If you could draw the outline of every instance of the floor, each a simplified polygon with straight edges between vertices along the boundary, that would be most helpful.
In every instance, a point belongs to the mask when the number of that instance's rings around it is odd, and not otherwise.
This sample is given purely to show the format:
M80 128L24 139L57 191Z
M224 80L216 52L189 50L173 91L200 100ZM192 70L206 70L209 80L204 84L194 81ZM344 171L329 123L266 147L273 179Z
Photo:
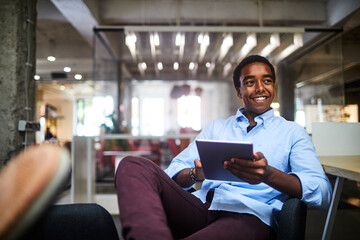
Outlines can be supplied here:
M358 240L360 235L360 187L357 182L345 180L339 206L337 212L334 227L332 233L331 240ZM306 233L305 240L316 240L321 239L323 228L324 228L327 211L319 210L308 208L307 215ZM101 205L109 211L112 215L121 240L123 239L121 236L121 227L115 194L107 192L108 193L96 194L95 198L97 203ZM61 204L70 203L70 191L68 190L61 194L56 204ZM100 189L104 189L103 185Z

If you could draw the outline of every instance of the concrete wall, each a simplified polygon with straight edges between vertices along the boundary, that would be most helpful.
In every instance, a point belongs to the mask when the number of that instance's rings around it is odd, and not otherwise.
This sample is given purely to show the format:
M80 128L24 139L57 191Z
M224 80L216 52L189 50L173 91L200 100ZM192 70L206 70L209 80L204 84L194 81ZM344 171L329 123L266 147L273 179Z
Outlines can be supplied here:
M35 103L35 85L33 77L35 70L35 40L36 6L36 1L12 0L14 1L0 0L0 63L0 168L14 155L20 151L23 147L23 143L25 140L25 133L17 132L18 120L33 120ZM32 134L28 134L27 139L33 139Z

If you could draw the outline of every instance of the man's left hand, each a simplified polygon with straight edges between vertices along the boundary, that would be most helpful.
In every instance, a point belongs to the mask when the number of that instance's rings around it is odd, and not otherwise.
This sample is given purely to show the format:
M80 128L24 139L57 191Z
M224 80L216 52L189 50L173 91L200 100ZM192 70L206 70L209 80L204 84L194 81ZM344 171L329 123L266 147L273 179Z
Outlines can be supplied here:
M239 178L251 184L258 184L265 181L269 175L271 170L265 157L261 152L253 153L254 158L253 160L234 158L224 162L224 168L228 170L233 174Z

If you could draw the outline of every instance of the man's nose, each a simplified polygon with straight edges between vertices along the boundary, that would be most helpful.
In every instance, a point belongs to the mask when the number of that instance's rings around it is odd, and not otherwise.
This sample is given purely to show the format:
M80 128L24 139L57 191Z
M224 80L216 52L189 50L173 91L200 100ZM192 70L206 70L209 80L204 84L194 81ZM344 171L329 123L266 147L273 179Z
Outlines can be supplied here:
M255 89L256 93L260 93L264 91L264 86L262 81L256 81L255 85Z

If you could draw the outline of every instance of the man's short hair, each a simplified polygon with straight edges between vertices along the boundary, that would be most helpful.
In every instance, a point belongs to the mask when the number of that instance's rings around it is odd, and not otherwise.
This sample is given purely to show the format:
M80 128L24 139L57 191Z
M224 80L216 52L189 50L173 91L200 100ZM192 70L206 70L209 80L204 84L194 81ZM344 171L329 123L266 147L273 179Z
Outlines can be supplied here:
M239 88L240 86L240 81L241 71L243 67L251 63L258 62L264 63L268 65L272 73L274 82L275 82L276 78L275 71L273 66L266 58L259 55L250 55L242 60L235 69L233 73L233 80L235 88Z

